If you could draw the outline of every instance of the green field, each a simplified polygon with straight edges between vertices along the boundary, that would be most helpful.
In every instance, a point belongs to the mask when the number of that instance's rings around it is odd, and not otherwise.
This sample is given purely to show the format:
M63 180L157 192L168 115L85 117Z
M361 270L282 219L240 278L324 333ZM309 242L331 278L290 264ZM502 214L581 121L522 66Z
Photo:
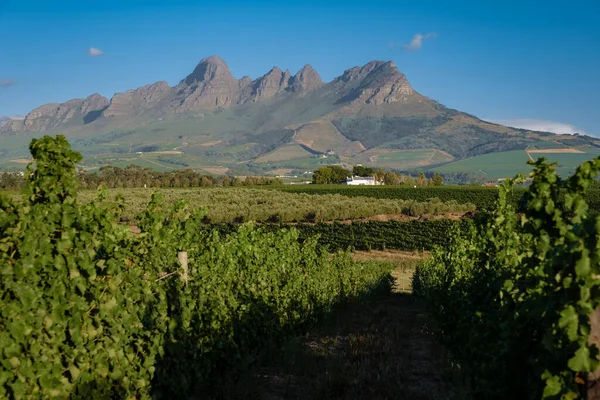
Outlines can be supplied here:
M536 157L545 157L551 161L559 163L557 170L561 176L567 176L573 174L578 166L584 162L596 157L600 156L600 150L594 153L590 152L583 154L576 154L564 153L560 154L552 153L537 153L532 155L536 160Z
M458 172L478 174L484 175L491 180L502 178L511 177L521 172L528 172L532 169L526 164L529 158L523 149L517 151L513 151L497 153L493 153L469 158L457 161L432 169L432 171L443 173L454 173Z
M431 149L426 149L422 150L413 150L401 151L397 150L392 152L378 155L372 157L375 165L386 168L405 169L431 164L435 164L452 161L452 157L437 150Z
M432 171L442 173L470 173L483 175L491 181L496 179L512 177L519 173L529 173L532 167L526 164L530 159L524 150L515 150L472 157L454 162L438 167L432 169ZM551 161L559 162L557 170L561 176L567 176L573 173L578 166L585 161L591 159L600 155L600 150L590 148L586 148L586 153L532 153L531 155L534 160L540 157L544 157Z

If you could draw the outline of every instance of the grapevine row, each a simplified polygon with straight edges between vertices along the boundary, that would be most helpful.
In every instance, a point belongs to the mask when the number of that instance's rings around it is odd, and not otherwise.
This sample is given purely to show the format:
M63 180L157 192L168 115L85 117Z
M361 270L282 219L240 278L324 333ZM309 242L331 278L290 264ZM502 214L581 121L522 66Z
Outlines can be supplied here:
M60 136L32 140L30 149L35 162L29 168L24 199L19 202L0 195L0 383L0 398L18 399L39 398L185 398L218 389L264 347L280 343L286 336L303 328L348 299L359 298L377 288L390 288L390 265L381 263L356 264L346 252L331 256L320 248L314 239L300 241L294 228L270 233L247 225L226 235L202 228L203 212L192 211L180 201L166 209L157 195L139 217L140 235L133 235L115 222L122 206L102 206L103 198L81 206L77 201L75 165L82 157L72 150L64 137Z
M429 312L437 321L438 336L462 371L473 398L500 399L516 398L531 399L566 399L587 398L587 391L598 382L588 382L588 374L598 368L598 332L591 334L590 315L598 311L600 300L600 217L590 215L586 195L600 169L600 158L581 164L572 178L560 180L554 166L541 159L534 163L533 182L525 196L527 206L522 215L517 214L508 197L512 190L512 183L508 182L500 188L496 207L486 223L472 226L468 231L455 232L448 244L435 250L431 259L417 268L413 283L414 290L427 304Z

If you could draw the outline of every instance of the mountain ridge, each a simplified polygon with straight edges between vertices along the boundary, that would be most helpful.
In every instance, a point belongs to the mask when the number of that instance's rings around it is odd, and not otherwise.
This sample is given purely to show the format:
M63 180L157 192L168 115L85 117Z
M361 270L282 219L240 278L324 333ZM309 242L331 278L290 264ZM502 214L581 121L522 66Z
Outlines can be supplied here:
M254 80L246 76L236 80L225 62L217 55L202 59L190 73L173 86L161 81L113 95L111 100L97 94L63 103L50 103L34 109L22 120L11 120L0 126L0 134L7 137L62 132L72 139L85 155L111 154L117 159L116 155L145 153L149 149L172 152L154 163L165 166L219 167L234 170L242 167L264 171L278 167L302 168L331 163L359 163L399 168L432 165L489 153L540 146L569 147L577 146L600 147L596 139L584 136L571 137L511 128L487 122L465 113L451 109L418 93L393 61L373 61L347 69L329 82L324 82L316 70L307 64L294 74L275 66ZM6 156L20 154L17 145ZM410 161L419 150L423 153L421 158Z
M89 111L97 113L84 122L89 123L101 116L108 117L131 113L135 114L136 108L147 108L169 96L167 108L177 113L214 108L225 108L268 99L282 92L300 93L313 91L325 85L317 71L307 64L294 75L275 66L270 71L254 80L246 76L238 80L231 73L227 64L219 56L212 56L202 59L192 72L172 88L166 81L160 81L121 93L115 93L110 100L97 94L92 95L85 99L74 99L61 103L48 103L34 109L22 120L11 120L0 132L18 132L22 131L41 132L59 128L73 120L81 102L90 99L98 101ZM399 75L397 84L392 82L386 87L375 82L370 85L371 95L367 100L375 105L398 100L393 96L382 98L381 92L388 90L390 95L397 92L406 96L413 92L405 76L399 72L393 62L373 61L360 68L355 67L345 71L343 75L334 79L331 83L338 81L348 82L366 77L376 68L388 68L388 75ZM37 119L44 119L46 123L37 123ZM355 93L357 99L361 96Z

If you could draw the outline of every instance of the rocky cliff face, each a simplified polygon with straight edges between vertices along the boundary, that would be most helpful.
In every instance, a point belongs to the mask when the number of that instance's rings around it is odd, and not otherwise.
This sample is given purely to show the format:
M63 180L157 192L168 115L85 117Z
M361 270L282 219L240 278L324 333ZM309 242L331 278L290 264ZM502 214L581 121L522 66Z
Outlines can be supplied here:
M291 80L290 91L295 92L306 92L321 88L324 84L319 74L309 65L305 65Z
M23 131L42 132L52 130L71 123L76 123L83 124L91 122L99 116L100 112L106 108L109 104L109 100L99 94L95 94L83 99L76 99L70 100L64 103L52 103L44 105L33 110L22 120L15 120L11 121L0 128L0 132L18 132Z
M118 93L113 96L108 107L102 114L106 117L136 114L140 113L145 109L165 99L172 94L172 90L167 82L161 81L153 84L144 86L135 90L130 90L124 93Z
M252 82L243 90L237 103L242 104L249 102L254 102L268 99L285 90L289 85L290 74L288 70L284 73L279 67L274 67L265 75Z
M100 117L124 117L144 114L150 117L167 113L182 113L226 108L273 99L277 96L304 96L320 88L331 89L339 96L338 104L356 103L374 106L406 101L413 91L405 76L399 72L394 62L372 61L361 67L356 67L346 70L342 75L326 85L311 65L306 65L294 75L277 67L273 67L269 72L255 80L246 76L238 80L232 74L226 63L216 55L201 60L194 71L173 88L163 81L125 92L115 94L110 102L105 98L97 94L84 99L76 99L60 104L48 104L31 111L23 121L10 121L0 127L0 132L36 131L42 132L77 123L87 124Z
M365 104L370 104L375 105L405 101L414 92L404 74L400 73L394 63L390 61L382 64L373 69L365 79L361 86L362 92L360 99L364 99Z
M170 107L177 113L210 108L227 108L248 103L263 101L285 92L308 92L323 86L324 84L318 73L308 64L292 77L290 70L282 71L279 67L274 67L267 73L254 81L246 76L237 81L232 75L226 63L220 58L215 55L202 60L191 74L183 80L174 88L175 98Z
M345 71L341 77L335 79L331 84L340 87L345 87L347 91L346 100L353 103L361 103L373 105L387 104L397 102L406 101L414 92L405 75L399 72L395 64L391 62L372 61L362 67L355 67Z
M193 72L183 80L174 88L176 98L172 105L176 112L183 112L197 109L208 108L224 108L236 105L239 98L240 88L239 82L234 78L225 62L218 57L213 56L204 59L200 62Z

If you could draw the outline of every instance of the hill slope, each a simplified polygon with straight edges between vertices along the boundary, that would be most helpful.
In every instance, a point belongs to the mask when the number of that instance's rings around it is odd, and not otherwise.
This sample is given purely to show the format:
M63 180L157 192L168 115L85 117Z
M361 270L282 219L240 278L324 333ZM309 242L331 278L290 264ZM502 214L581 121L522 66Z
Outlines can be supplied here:
M174 87L165 82L159 82L115 95L109 100L97 94L59 104L46 104L32 111L24 119L5 122L0 128L0 168L26 155L26 145L30 138L45 133L64 133L85 157L84 164L89 167L125 161L146 166L150 163L164 168L218 168L236 173L263 173L284 168L305 170L332 163L361 163L403 169L433 165L491 153L541 147L576 147L582 151L598 147L599 143L591 137L558 135L514 129L486 122L468 114L447 108L415 91L393 62L372 61L361 67L350 68L329 83L324 83L317 72L308 64L294 75L275 66L259 79L233 77L226 63L217 56L202 59L191 74Z

